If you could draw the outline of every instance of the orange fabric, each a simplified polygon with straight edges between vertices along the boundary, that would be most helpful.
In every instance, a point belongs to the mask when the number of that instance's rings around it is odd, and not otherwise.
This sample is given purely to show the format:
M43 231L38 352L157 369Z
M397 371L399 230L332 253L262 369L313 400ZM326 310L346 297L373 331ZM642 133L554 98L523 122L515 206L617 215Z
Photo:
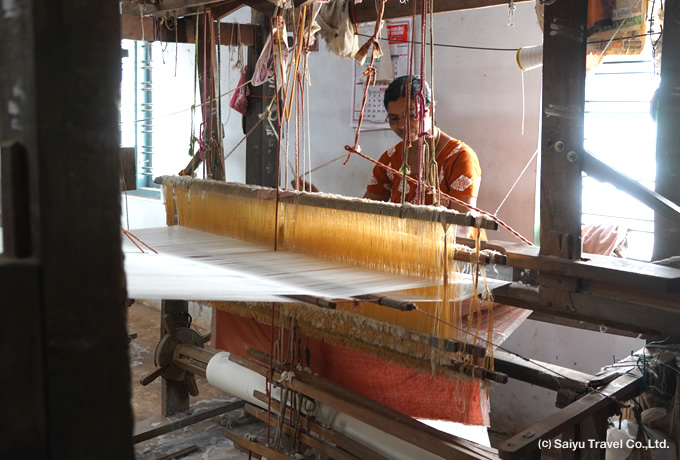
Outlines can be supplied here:
M481 170L477 155L471 148L461 141L454 139L450 139L437 156L439 179L441 192L457 198L477 197L481 178ZM402 185L400 176L384 169L377 164L373 169L373 174L367 186L367 192L374 194L386 201L401 202L401 191ZM378 161L397 170L401 169L403 162L403 141L384 152ZM415 202L416 186L406 183L406 202ZM432 196L429 192L426 196L425 204L432 204ZM442 205L447 206L448 202L442 200Z
M587 225L582 228L582 250L586 253L617 257L623 257L628 246L627 239L627 229L616 225L599 224L595 225Z
M488 425L488 392L480 388L479 382L467 380L454 381L428 374L423 374L403 366L386 361L363 352L352 350L341 346L329 344L317 339L304 339L303 346L309 346L310 368L319 375L367 397L400 411L412 417L452 421L474 425ZM260 324L254 320L221 310L215 310L216 332L215 347L247 358L247 346L270 354L272 332L271 327ZM284 351L289 348L284 344Z

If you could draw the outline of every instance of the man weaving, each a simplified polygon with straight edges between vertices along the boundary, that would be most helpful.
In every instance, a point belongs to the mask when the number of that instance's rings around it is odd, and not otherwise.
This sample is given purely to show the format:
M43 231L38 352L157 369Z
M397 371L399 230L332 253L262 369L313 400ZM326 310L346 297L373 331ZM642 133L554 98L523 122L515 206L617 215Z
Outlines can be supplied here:
M431 141L423 146L427 154L433 146L439 188L441 192L475 206L481 178L481 170L476 153L467 145L461 141L453 138L434 125L433 131L431 112L432 107L431 92L427 82L423 82L424 110L423 116L424 128L423 134L433 132ZM410 176L417 180L418 164L419 160L417 150L419 128L415 97L421 91L421 79L417 76L403 76L394 80L385 91L384 103L390 128L403 140L383 153L379 160L380 163L398 171L406 169ZM416 184L412 181L403 182L401 176L377 164L366 189L365 198L382 201L401 202L404 185L406 189L405 202L416 203ZM408 125L409 139L412 146L407 159L408 168L404 168L404 148L405 130ZM420 204L432 204L435 195L430 187L424 184L424 200ZM440 204L461 212L468 211L464 207L442 197ZM425 158L422 169L431 167L431 163ZM410 100L405 96L410 86ZM404 119L408 109L409 120Z

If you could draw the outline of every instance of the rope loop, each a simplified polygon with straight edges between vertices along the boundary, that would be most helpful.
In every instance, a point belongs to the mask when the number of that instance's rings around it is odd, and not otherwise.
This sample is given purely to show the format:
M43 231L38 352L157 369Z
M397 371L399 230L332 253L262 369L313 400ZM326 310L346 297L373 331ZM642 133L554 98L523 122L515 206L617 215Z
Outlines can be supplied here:
M346 165L350 159L352 154L353 153L360 154L358 155L363 156L361 153L361 148L357 143L353 146L345 145L344 149L349 152L348 153L347 157L343 165Z

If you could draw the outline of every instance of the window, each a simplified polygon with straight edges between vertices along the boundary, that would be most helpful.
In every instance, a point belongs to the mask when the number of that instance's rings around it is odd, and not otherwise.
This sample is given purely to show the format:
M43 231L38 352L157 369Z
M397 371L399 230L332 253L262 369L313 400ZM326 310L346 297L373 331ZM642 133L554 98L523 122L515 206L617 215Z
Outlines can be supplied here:
M137 190L133 193L138 195L155 197L159 196L159 187L153 183L154 176L153 151L153 86L152 81L153 59L153 43L129 40L122 40L121 45L123 51L122 62L121 95L120 109L121 147L135 147L137 162Z
M659 84L659 78L655 74L654 62L649 51L638 56L609 56L586 81L585 127L584 146L590 153L613 168L653 190L655 178L656 125L650 117L649 106L653 94ZM609 184L605 184L584 176L582 218L582 224L616 224L628 228L628 243L627 258L646 261L651 259L654 239L654 212L645 205Z

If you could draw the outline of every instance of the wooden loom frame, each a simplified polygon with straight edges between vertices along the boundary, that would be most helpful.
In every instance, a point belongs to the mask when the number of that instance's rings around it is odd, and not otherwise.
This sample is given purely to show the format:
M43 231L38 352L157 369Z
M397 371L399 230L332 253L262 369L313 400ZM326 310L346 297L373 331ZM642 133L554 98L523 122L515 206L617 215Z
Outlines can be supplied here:
M678 296L680 289L680 271L670 268L588 255L584 260L580 247L580 204L581 170L602 172L583 149L583 113L585 74L585 44L586 0L565 2L557 0L551 7L546 6L543 79L543 130L541 150L541 245L539 249L504 242L490 242L485 245L505 253L507 264L517 269L517 282L496 291L496 299L501 302L533 310L539 319L566 325L598 329L600 324L624 334L644 334L650 337L670 336L677 342L679 332L672 326L679 323ZM660 115L658 148L672 153L670 163L676 165L680 163L677 138L678 115L669 110ZM678 82L678 53L666 46L662 71L665 89L662 107L677 108L677 98L672 98L670 89ZM261 184L271 181L272 152L262 152L267 135L263 133L255 148L259 163L249 167L248 180ZM435 3L438 12L506 4L506 1L442 1ZM231 1L211 3L220 14L245 4L271 14L272 4L265 1L243 2ZM188 8L209 2L188 0L160 3L150 15L183 7L187 13ZM535 436L524 440L516 439L504 445L509 459L512 451L526 454L527 445L537 442ZM657 222L661 214L671 217L677 214L663 199L652 196L648 202L657 212ZM386 10L386 19L411 13L411 6L398 5L392 0ZM368 1L357 7L357 20L371 20L373 13ZM527 381L539 375L521 366L511 371L511 375ZM518 274L522 269L534 272L534 287L527 287ZM670 25L664 31L667 42L678 42L678 27ZM658 241L671 251L666 256L676 255L678 244ZM572 415L571 436L582 420ZM570 425L568 417L560 421L562 428ZM669 223L656 223L658 228L668 228ZM668 0L667 11L673 8L674 0ZM581 402L579 406L591 408L596 406ZM636 382L628 382L627 389L631 390ZM677 202L678 196L669 195Z
M546 8L544 47L543 141L541 147L541 248L534 248L518 244L491 242L486 245L504 253L508 264L516 269L518 282L495 291L497 301L533 310L541 316L537 318L566 325L598 329L602 323L613 332L636 335L647 334L652 337L677 334L672 325L678 323L680 312L677 307L680 288L680 272L675 269L590 255L582 259L580 247L580 203L581 171L585 169L592 175L604 176L620 184L620 177L608 170L603 174L583 147L583 114L585 75L585 41L586 2L556 2L554 6ZM595 394L580 400L541 425L541 430L532 427L519 433L501 447L504 456L512 458L525 455L540 456L537 446L541 436L548 437L563 432L569 438L578 437L584 422L595 413L600 437L607 433L601 429L612 404L600 395ZM501 369L506 369L510 376L541 385L541 372L523 365L514 368L509 356L496 361ZM636 193L659 214L667 216L677 215L663 200ZM669 85L677 84L677 54L664 56L664 79L676 78ZM630 379L623 384L617 379L611 386L625 388L617 395L631 397L637 389L637 381ZM520 270L532 270L538 277L537 287L529 288L520 281ZM386 8L387 18L410 13L410 4ZM658 129L672 132L673 119L677 125L677 116L667 112ZM358 7L357 18L371 19L371 5L365 2ZM677 164L680 153L666 132L664 148L674 152ZM677 28L665 31L671 41L678 39ZM444 9L457 2L438 2L438 7ZM547 378L542 384L550 388L552 378ZM572 374L576 381L585 377ZM568 387L568 381L559 383Z
M109 160L105 168L87 170L75 160L65 161L80 146L68 151L62 146L63 158L58 162L51 160L44 147L58 144L59 137L42 126L38 129L36 112L59 113L56 102L30 99L31 112L21 115L36 132L27 134L14 129L3 111L3 141L15 136L24 146L19 145L3 148L3 160L10 158L11 165L3 164L3 200L12 195L14 201L5 208L15 210L14 214L5 211L5 252L1 267L3 292L10 292L10 302L39 307L22 310L23 321L39 323L46 318L48 330L59 331L58 339L72 348L69 336L80 336L84 332L74 327L78 314L87 314L87 303L80 300L68 311L71 316L59 317L63 312L58 300L69 298L59 293L42 304L37 293L42 289L55 293L55 286L62 283L77 289L78 285L57 275L62 268L36 262L35 252L24 249L43 236L39 255L49 260L69 257L67 245L59 246L59 237L73 230L54 225L64 218L55 211L47 212L56 202L77 221L76 210L84 204L96 206L95 200L100 197L110 201L116 192L111 184L118 183L114 163ZM659 334L678 322L677 297L677 274L659 267L593 259L589 262L579 261L578 224L580 218L571 201L560 201L558 207L551 201L552 213L543 222L541 251L505 244L497 245L506 252L509 265L538 271L541 275L539 290L528 290L518 284L499 292L498 300L513 304L556 317L610 325L627 331ZM3 63L24 64L3 66L3 75L32 76L37 63L53 63L47 52L34 52L30 47L11 55L17 39L35 40L58 37L60 30L44 16L28 19L34 30L15 20L17 27L4 29L1 43ZM98 191L88 203L74 193L65 198L50 199L37 193L37 182L41 182L45 188L57 189L65 183L72 184L71 173L83 169L105 181L88 183L92 190ZM678 164L678 115L669 112L660 118L660 149L673 153L670 157ZM543 165L554 164L553 171L567 169L570 175L560 187L573 192L575 184L580 183L580 169L555 156L547 143L542 146ZM41 374L36 377L34 365L42 361L37 357L30 361L15 365L21 381L32 382L31 391L39 392L42 388L38 382L44 381L49 388L50 382ZM678 48L666 47L664 59L664 83L669 88L678 85ZM111 47L86 61L81 55L70 54L65 44L60 52L92 70L101 61L116 62L115 50ZM81 20L97 18L108 25L105 32L115 34L116 26L106 17L114 8L104 11L101 6L92 4L82 8ZM547 132L578 147L579 139L574 126L550 126ZM118 423L126 418L124 414L111 418L105 438L125 442L125 426ZM26 458L43 458L39 451L51 449L46 436L30 437L32 449L22 451ZM54 359L50 365L68 369L69 357L51 341L46 348L48 356ZM70 425L54 419L49 430L51 439L69 439ZM543 86L548 93L552 90L563 93L575 68L571 68L561 76L553 76L557 86ZM104 247L115 240L109 233L94 241L88 232L83 232L82 239ZM111 282L120 281L121 272L102 274L98 285L103 289ZM558 64L558 53L553 53L546 47L544 70ZM459 2L447 1L447 5L487 6L506 2ZM240 6L243 2L225 1L214 7L223 11ZM43 435L47 430L45 421L36 419L31 420L36 431ZM670 23L665 32L676 44L678 39L678 29ZM204 2L175 1L172 8L187 8ZM49 411L55 414L74 407L55 405L55 398ZM115 375L123 388L125 384L125 374L118 365ZM105 260L115 265L116 252L106 250ZM92 409L84 398L78 407L84 414ZM25 338L22 333L8 336L4 344ZM112 136L114 126L110 124L100 130L107 136ZM38 328L32 329L31 337L47 338ZM566 215L567 228L557 225L561 214ZM29 296L14 285L35 288ZM109 102L103 99L92 98L91 107ZM678 103L667 90L665 104ZM10 98L10 87L3 87L3 101ZM49 93L47 84L41 79L36 86ZM116 326L122 326L120 314L112 314ZM87 381L86 372L78 372L71 375ZM89 441L93 447L98 446L99 437L91 436ZM34 2L36 6L48 9L51 2ZM117 343L118 357L124 356L124 347ZM628 287L621 289L619 276L623 276ZM117 458L124 458L126 453L109 452ZM71 29L76 30L79 21L72 18ZM102 226L110 225L112 220L102 217ZM112 413L118 414L113 399L110 404ZM108 84L108 91L116 92L115 84ZM670 9L678 0L666 0ZM552 196L550 188L541 186L548 196ZM570 19L572 11L565 11L563 18ZM580 156L581 151L577 148L567 148ZM17 180L10 185L9 171ZM38 408L42 407L38 398L32 401ZM46 313L39 313L40 305L45 305ZM550 183L549 178L541 176L542 183ZM72 1L63 0L59 4L76 4ZM36 217L42 209L42 224ZM65 76L71 75L72 70L62 70ZM98 37L94 31L90 37L94 42ZM91 297L92 301L102 302L101 298ZM118 311L112 299L112 312ZM92 114L82 112L83 119ZM668 197L678 202L677 195ZM85 31L79 30L81 40ZM21 166L26 158L28 166ZM643 275L637 270L648 270ZM583 79L576 74L575 81ZM45 179L60 177L49 182ZM42 284L43 275L48 280ZM107 373L112 368L107 364ZM67 453L60 458L69 458Z

